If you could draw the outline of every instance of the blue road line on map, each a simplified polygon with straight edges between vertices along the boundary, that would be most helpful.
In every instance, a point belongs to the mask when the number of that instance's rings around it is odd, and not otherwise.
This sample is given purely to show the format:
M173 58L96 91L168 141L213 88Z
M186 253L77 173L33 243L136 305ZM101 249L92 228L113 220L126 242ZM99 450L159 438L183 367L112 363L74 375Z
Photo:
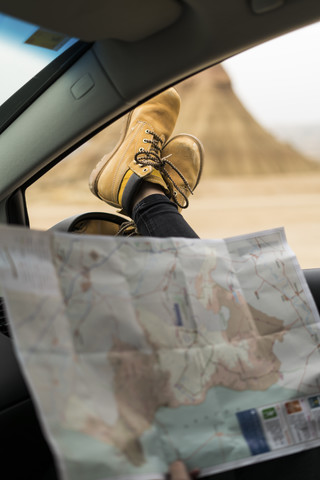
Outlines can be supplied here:
M174 306L174 308L177 320L176 323L177 326L183 326L182 318L180 310L179 304L175 303Z
M237 304L238 303L239 304L240 303L237 293L234 291L232 291L232 294Z

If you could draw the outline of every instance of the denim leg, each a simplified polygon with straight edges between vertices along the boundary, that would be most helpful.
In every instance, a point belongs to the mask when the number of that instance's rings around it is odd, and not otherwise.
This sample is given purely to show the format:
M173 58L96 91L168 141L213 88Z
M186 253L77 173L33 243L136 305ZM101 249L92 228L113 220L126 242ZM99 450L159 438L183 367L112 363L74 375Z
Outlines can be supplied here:
M135 206L132 213L132 217L137 227L138 231L142 236L165 237L199 238L198 236L178 211L178 207L165 196L160 194L154 194L146 197Z

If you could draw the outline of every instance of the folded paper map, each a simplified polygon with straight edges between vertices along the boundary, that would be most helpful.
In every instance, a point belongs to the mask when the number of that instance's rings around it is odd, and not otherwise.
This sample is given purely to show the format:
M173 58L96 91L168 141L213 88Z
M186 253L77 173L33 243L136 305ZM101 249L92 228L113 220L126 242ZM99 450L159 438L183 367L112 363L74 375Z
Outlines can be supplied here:
M43 428L54 455L61 478L70 480L149 479L163 478L174 459L182 459L189 469L200 468L202 476L273 458L320 445L319 315L297 260L287 243L283 228L222 240L131 238L91 236L31 231L17 227L2 227L0 238L0 284L11 326L17 355L33 396Z

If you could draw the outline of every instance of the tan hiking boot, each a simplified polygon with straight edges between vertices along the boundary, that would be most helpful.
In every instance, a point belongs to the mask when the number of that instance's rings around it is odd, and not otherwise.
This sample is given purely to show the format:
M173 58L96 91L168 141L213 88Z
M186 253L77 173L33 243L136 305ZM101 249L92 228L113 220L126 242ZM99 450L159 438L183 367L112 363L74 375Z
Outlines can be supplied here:
M165 165L162 174L166 182L170 187L170 199L180 208L187 208L189 204L188 195L192 194L199 182L202 173L204 153L204 149L198 138L188 134L181 134L172 138L164 147L162 153L162 161Z
M161 150L173 131L180 109L180 98L175 89L170 88L135 109L128 117L124 131L120 140L114 151L103 157L91 174L89 184L91 191L98 197L114 207L122 208L123 213L130 213L132 200L140 185L143 180L160 185L166 193L171 192L162 176L163 163L161 159Z

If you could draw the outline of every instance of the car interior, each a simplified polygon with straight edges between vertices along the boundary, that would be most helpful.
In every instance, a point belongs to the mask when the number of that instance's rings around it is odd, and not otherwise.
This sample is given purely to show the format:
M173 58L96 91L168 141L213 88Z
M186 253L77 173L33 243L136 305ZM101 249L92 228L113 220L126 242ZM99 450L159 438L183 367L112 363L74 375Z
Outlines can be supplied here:
M0 6L1 14L35 25L45 32L56 32L73 40L67 48L20 88L0 106L0 222L5 225L19 225L29 229L28 210L25 197L26 189L78 147L138 105L171 86L229 58L266 41L320 20L320 4L318 0L226 0L222 2L207 0L141 0L137 2L126 0L57 1L51 4L38 1L2 0ZM4 304L0 301L0 356L1 360L0 381L0 433L2 449L2 468L10 479L48 480L58 478L51 451L41 429L34 404L20 370L12 344ZM319 449L315 448L291 456L215 475L216 480L267 478L287 478L287 462L291 463L293 474L290 479L317 478L319 467ZM119 218L94 214L71 217L53 227L57 230L66 232L81 231L84 221L106 219L121 225ZM303 270L319 311L320 307L320 268Z

